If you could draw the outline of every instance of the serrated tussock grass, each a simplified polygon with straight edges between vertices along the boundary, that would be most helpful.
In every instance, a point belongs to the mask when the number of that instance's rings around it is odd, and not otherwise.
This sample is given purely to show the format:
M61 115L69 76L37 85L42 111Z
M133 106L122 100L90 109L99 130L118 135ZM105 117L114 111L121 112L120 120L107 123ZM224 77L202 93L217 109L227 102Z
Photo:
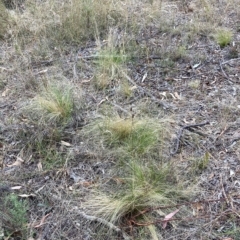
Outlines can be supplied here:
M71 119L74 109L73 87L67 83L48 83L46 86L42 87L40 92L34 97L30 103L30 105L26 107L26 109L30 116L34 120L38 120L39 123L56 124L64 124L68 123Z
M95 121L89 125L83 130L83 134L87 136L92 139L96 147L99 144L110 150L118 150L120 152L125 152L125 154L136 155L149 153L153 155L156 148L161 149L165 142L166 133L168 132L168 123L160 120L157 122L153 119L145 118L147 119L127 118L125 119L117 117L107 117L100 120Z
M110 28L108 32L106 41L106 45L102 47L99 43L97 54L96 52L96 57L95 61L96 65L95 82L94 80L95 86L99 89L103 89L109 86L111 82L112 79L117 78L121 78L120 71L118 71L125 67L126 61L128 57L125 53L124 46L124 39L122 39L122 44L118 43L118 34L117 29L113 28Z
M9 20L9 16L4 5L2 1L0 1L0 39L3 39L5 35L7 32L8 22Z
M73 0L73 1L66 3L59 8L61 9L56 9L60 19L60 24L52 27L52 31L53 31L57 41L68 43L80 43L84 41L90 40L94 40L98 36L103 38L106 34L108 27L117 23L120 17L114 9L114 5L112 1L108 0L101 1L89 0Z
M118 191L109 193L109 189L114 189L114 185L108 188L108 194L100 190L93 191L88 200L84 204L84 206L88 212L88 213L102 218L114 224L120 224L128 220L135 215L139 215L140 216L134 220L142 221L146 216L149 220L153 217L154 211L151 211L141 214L144 210L161 206L173 205L180 200L188 197L189 193L186 189L184 190L181 184L175 179L173 168L169 165L163 165L150 163L147 165L140 164L138 160L130 160L128 164L126 164L125 169L128 177L124 177L121 179L123 183L123 187L118 187Z
M215 34L214 37L216 41L219 45L222 48L227 47L225 46L229 45L233 38L233 34L230 29L225 29L221 28L223 29L218 29Z

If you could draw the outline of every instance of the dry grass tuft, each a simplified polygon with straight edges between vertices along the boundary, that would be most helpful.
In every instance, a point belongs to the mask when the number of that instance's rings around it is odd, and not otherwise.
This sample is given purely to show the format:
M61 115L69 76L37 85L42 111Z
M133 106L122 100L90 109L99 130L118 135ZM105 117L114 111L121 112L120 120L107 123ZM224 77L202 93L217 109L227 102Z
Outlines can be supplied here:
M215 36L214 36L216 41L219 45L222 48L227 47L225 46L229 45L233 38L233 33L228 29L218 29L216 32Z
M112 133L116 135L116 138L120 140L120 141L125 139L131 135L133 131L133 123L132 119L119 119L121 120L111 121L110 121L108 126L107 127Z
M26 108L28 112L33 119L37 120L42 123L54 124L59 123L64 124L68 123L71 119L74 109L73 89L72 86L66 83L50 83L45 87L43 87L41 92L31 101L30 105Z
M94 39L98 36L103 37L107 31L108 27L118 21L119 16L115 14L114 10L114 6L113 2L109 0L99 1L89 0L91 1L79 0L72 0L74 1L64 3L59 9L54 9L59 16L60 20L60 24L52 29L58 40L66 42L77 43L90 39Z
M164 215L165 213L161 211L147 211L143 214L144 210L166 205L174 204L180 199L186 198L188 195L187 191L183 189L179 183L177 183L174 177L174 172L170 165L153 165L155 164L143 165L136 160L131 160L125 167L128 177L122 178L123 186L118 187L118 192L107 194L101 191L93 192L92 193L84 204L84 206L89 214L97 216L117 225L125 224L132 218L138 222L150 221L154 221L154 215L159 214ZM138 217L134 218L135 215L139 215ZM157 234L156 232L152 232L152 234ZM114 188L114 185L109 188Z
M133 155L150 154L157 154L164 144L167 144L166 136L168 131L168 122L161 121L157 122L152 119L147 118L137 119L131 119L129 118L125 119L110 117L112 118L106 118L97 121L87 126L83 131L84 135L93 139L101 145L103 144L108 150L112 149L119 150L114 153L122 155L123 153Z
M1 0L0 3L0 39L2 39L5 35L7 33L7 29L9 18L8 14L4 5Z

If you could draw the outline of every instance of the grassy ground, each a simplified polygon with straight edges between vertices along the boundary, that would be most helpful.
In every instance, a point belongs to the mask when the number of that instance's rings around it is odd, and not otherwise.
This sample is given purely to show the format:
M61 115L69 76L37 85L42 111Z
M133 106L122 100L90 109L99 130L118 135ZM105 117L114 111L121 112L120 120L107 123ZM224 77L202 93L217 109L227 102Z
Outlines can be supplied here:
M85 239L165 239L226 239L240 239L239 218L239 176L240 76L240 17L239 0L198 0L186 1L156 0L94 1L79 0L19 1L1 2L0 25L0 150L0 239Z

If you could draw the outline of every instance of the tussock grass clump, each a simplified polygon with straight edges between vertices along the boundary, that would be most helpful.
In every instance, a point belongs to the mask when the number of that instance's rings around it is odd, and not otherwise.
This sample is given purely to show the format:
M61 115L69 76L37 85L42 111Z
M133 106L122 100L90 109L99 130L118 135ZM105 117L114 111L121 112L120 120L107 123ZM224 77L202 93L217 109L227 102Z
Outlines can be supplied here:
M151 119L134 119L128 118L126 119L110 117L112 118L105 118L89 125L85 131L85 134L91 135L91 139L95 139L97 143L102 144L102 141L107 149L114 149L133 155L138 154L136 155L148 153L152 150L156 148L160 148L164 142L165 133L167 129L167 124L159 120L159 123ZM151 152L154 153L154 151Z
M103 89L110 85L112 79L117 78L121 78L119 69L120 70L124 67L127 59L127 55L125 53L124 46L117 46L118 44L117 40L118 38L116 29L110 29L108 33L106 46L103 47L99 46L99 49L96 55L97 73L96 71L95 80L95 86L99 89Z
M46 38L50 46L54 45L58 49L66 48L66 44L77 44L89 41L108 39L109 35L109 29L117 29L116 36L116 40L121 42L121 45L131 47L133 42L136 43L136 36L141 30L145 28L161 15L161 4L157 1L152 5L146 4L140 1L135 1L129 0L124 3L121 1L101 0L103 1L89 0L77 0L60 2L52 0L40 2L36 3L30 0L26 0L24 5L26 6L23 13L14 12L15 25L11 30L13 39L21 47L26 47L29 43L34 43ZM138 10L143 8L143 12Z
M119 96L121 96L125 98L130 98L133 94L135 88L136 90L136 86L131 86L127 80L122 80L119 86L118 92Z
M222 48L227 47L225 46L229 45L232 40L233 36L233 34L230 30L226 29L218 29L214 37L216 41L219 45Z
M131 153L136 153L141 154L145 153L149 151L157 145L155 144L161 143L162 139L163 127L161 124L154 124L151 119L117 119L115 120L108 120L105 125L106 129L105 136L106 140L110 145L115 146L122 146L126 150Z
M180 199L186 198L188 194L186 190L184 191L180 184L176 180L174 177L174 171L170 165L161 166L156 164L143 165L139 164L137 160L132 160L126 167L129 177L121 179L124 183L121 189L118 185L118 193L107 194L98 191L93 193L85 203L84 206L88 213L97 216L115 224L127 223L129 219L133 218L136 222L150 222L154 220L154 214L164 216L165 213L161 211L146 211L144 214L143 211L152 208L166 205L175 204Z
M50 83L46 85L48 86L43 87L41 92L33 99L31 103L27 108L28 111L35 120L37 116L37 120L43 123L45 122L54 124L59 123L66 124L71 118L73 113L74 107L73 90L72 86L66 83Z
M200 84L200 80L196 79L197 80L193 80L188 83L188 86L193 89L195 90L199 88Z
M117 140L118 141L123 141L127 138L132 134L134 129L133 128L133 120L131 119L118 119L120 120L111 121L110 119L106 126L109 131L113 134L113 138Z
M15 24L14 28L12 29L12 33L17 44L23 47L27 46L30 42L35 43L40 40L46 38L51 46L53 44L58 48L66 47L66 44L77 44L91 40L95 40L98 36L102 38L106 36L108 31L108 27L117 25L118 21L121 17L115 9L112 1L108 0L99 1L91 0L77 0L60 2L52 0L37 3L27 0L25 4L27 9L22 14L16 13L14 14Z
M2 0L3 4L7 7L6 8L10 9L14 9L15 7L15 9L21 6L21 4L23 4L25 0Z
M124 53L117 52L117 50L113 49L108 49L106 48L98 52L98 60L97 62L100 70L107 73L111 76L113 76L116 74L118 67L125 63L126 59L126 55L122 54Z
M98 36L103 38L106 34L107 30L109 26L114 25L118 22L120 16L114 10L114 3L110 0L97 1L93 0L72 0L74 1L67 2L60 6L60 9L55 9L59 15L61 23L57 26L52 29L57 39L64 42L79 43L83 41L90 40L94 40Z
M56 143L54 144L52 144L54 143L49 141L48 143L46 142L40 141L36 143L36 155L41 163L44 170L55 170L62 167L66 161L66 159L61 152L57 151Z
M114 50L110 50L107 49L99 51L98 56L96 63L98 67L97 68L94 80L94 83L97 89L101 90L107 88L111 83L114 78L121 78L120 74L119 73L119 69L122 69L124 66L125 56L122 54Z
M7 32L7 29L9 18L8 14L4 5L2 1L0 1L0 39L2 39Z
M207 151L203 156L199 157L195 157L189 160L191 160L191 168L190 172L195 175L200 173L206 169L209 165L210 159L209 161L210 156L209 158L209 154Z

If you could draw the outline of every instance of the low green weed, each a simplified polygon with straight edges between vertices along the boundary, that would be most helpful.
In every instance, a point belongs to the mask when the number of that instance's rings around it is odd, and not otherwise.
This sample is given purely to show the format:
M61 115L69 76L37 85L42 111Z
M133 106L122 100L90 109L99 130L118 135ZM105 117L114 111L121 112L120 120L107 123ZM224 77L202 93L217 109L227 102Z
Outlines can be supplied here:
M26 239L27 235L27 229L28 215L27 217L28 204L26 200L19 199L17 195L12 194L7 196L3 199L3 204L1 208L3 207L3 209L1 209L1 217L5 234L6 236L10 237L14 234L15 234L21 237L21 239Z

